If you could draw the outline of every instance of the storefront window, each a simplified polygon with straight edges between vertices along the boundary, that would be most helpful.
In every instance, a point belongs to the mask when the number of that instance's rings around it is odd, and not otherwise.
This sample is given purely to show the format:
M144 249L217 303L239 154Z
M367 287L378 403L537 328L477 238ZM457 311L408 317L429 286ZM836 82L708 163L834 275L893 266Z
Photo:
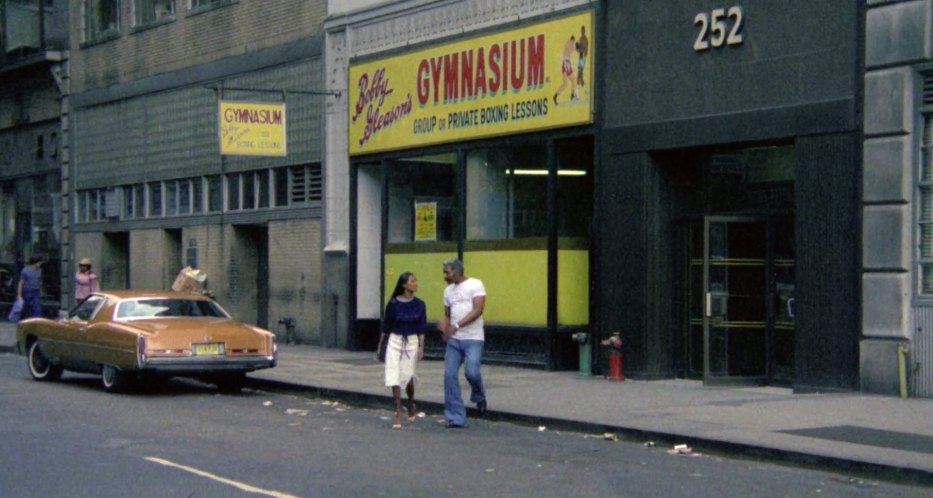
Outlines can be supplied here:
M89 221L98 221L98 190L92 190L89 195L88 212L88 217Z
M559 237L582 238L588 238L593 209L593 176L592 172L593 158L593 137L581 137L557 142L558 172L558 233Z
M289 168L284 167L273 170L274 184L274 201L276 207L281 207L288 206L288 197L289 193L288 184Z
M145 217L145 203L144 205L145 197L145 188L144 184L137 184L132 187L133 191L133 212L135 217L140 218Z
M269 207L269 199L270 195L269 190L269 170L261 170L257 172L258 182L258 208L265 208Z
M201 212L203 209L203 197L202 182L201 178L195 178L191 180L192 203L192 212L197 213Z
M190 184L190 180L186 179L178 181L178 214L190 214L191 210Z
M456 238L455 221L455 202L456 154L446 154L402 159L392 164L388 172L388 243L452 241Z
M227 201L228 203L227 207L229 211L240 210L240 174L231 174L227 176Z
M223 195L222 184L220 175L212 175L207 177L208 201L208 210L211 212L217 212L222 210Z
M162 216L162 186L161 182L151 182L149 185L149 215L153 217L158 217Z
M178 194L178 182L174 181L167 181L165 184L165 196L166 202L165 207L166 215L174 215L178 214L178 206L177 202Z
M547 153L545 143L528 145L482 149L468 152L466 158L467 198L466 219L468 240L495 240L534 237L543 237L547 235Z
M241 209L248 210L255 209L255 187L256 179L254 173L251 172L242 174L243 194Z

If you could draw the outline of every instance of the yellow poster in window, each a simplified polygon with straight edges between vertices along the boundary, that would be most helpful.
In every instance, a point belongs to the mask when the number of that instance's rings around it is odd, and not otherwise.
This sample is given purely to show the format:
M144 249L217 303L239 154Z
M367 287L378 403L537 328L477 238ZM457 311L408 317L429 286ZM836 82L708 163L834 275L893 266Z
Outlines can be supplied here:
M415 241L436 241L437 235L437 202L415 202Z
M281 157L286 156L286 109L284 103L268 103L221 101L219 105L219 131L220 149L222 155L272 156Z
M592 123L594 95L594 47L592 10L517 28L473 37L373 61L349 65L349 151L353 155Z

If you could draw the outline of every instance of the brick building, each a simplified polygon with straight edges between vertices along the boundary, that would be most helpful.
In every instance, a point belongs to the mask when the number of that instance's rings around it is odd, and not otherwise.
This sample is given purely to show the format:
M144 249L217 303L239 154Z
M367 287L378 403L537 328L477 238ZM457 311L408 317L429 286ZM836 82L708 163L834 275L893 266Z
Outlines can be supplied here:
M71 23L73 152L66 215L74 220L72 262L87 256L93 260L104 288L168 288L181 268L189 265L208 273L207 286L236 318L274 330L285 338L284 318L294 319L296 340L320 342L321 272L322 113L328 97L321 93L323 66L321 29L326 7L324 1L284 0L260 2L189 0L117 0L97 1L71 0ZM222 150L221 104L233 103L249 116L264 105L281 111L285 118L272 128L271 152L257 149L259 141L238 140L236 148ZM255 119L234 133L262 128Z

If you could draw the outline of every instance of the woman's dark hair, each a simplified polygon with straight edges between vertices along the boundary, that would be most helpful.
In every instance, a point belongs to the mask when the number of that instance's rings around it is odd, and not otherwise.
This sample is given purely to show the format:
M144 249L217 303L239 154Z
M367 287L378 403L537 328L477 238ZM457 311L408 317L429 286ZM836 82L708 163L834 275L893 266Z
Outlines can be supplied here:
M404 286L413 275L413 272L403 272L400 276L391 296L391 300L403 294L404 292Z

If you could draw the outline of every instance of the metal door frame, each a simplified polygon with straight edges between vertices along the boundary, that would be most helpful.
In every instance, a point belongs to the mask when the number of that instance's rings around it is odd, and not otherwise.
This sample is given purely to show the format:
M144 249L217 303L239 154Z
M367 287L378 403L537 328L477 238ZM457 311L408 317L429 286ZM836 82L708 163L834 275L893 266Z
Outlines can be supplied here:
M765 264L765 287L762 291L764 296L768 296L768 274L767 267L769 263L770 251L768 238L769 228L769 221L766 215L705 215L703 219L703 294L703 382L705 386L742 385L754 385L765 384L769 381L770 363L770 328L767 304L765 301L765 326L764 335L766 355L766 365L765 372L760 376L710 376L710 333L711 295L709 278L710 270L710 223L754 222L761 223L764 227Z

